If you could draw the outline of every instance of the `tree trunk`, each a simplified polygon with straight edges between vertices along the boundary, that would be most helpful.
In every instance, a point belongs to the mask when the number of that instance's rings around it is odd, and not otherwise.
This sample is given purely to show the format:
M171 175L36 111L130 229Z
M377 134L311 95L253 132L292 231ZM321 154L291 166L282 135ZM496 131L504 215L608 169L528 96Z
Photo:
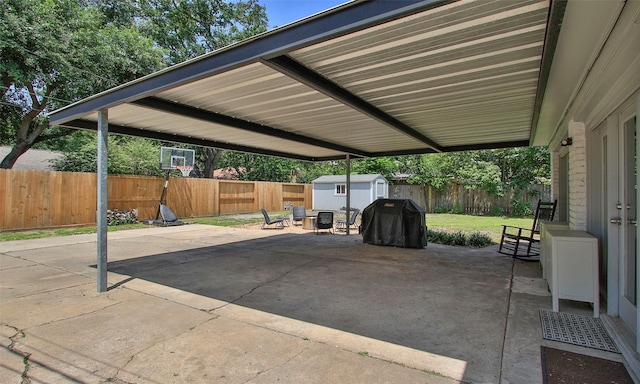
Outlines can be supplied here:
M38 100L33 84L28 81L25 85L29 93L32 104L31 111L26 114L21 121L17 136L16 143L8 155L0 163L0 169L11 169L15 164L19 157L29 149L39 140L39 136L47 129L49 125L47 121L40 122L32 129L32 123L41 112L44 111L49 100L49 96L56 86L48 87L42 100Z
M13 146L11 150L0 163L0 169L12 169L19 157L23 154L29 149L31 148L31 145L24 141L21 141Z
M213 178L213 174L215 167L219 160L223 152L223 150L212 148L205 148L204 178Z

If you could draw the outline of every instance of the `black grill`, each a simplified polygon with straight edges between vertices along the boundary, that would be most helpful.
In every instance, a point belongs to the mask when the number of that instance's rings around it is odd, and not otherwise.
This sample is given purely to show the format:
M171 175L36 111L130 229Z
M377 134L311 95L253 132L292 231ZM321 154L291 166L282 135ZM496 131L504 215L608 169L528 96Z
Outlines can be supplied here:
M427 245L425 214L424 210L412 200L408 199L380 199L375 201L365 208L362 214L362 222L360 230L363 237L363 242L371 244L415 248L422 248Z

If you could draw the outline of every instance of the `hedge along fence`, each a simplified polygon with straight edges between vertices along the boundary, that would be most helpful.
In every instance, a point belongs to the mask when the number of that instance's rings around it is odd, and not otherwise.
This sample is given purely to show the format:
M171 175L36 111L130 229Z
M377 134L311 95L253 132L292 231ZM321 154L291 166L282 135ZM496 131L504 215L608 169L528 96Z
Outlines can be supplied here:
M456 213L483 215L491 215L500 214L509 215L513 213L512 201L514 197L514 191L509 191L501 197L492 196L483 190L477 189L467 189L452 182L440 191L431 186L400 184L389 186L389 198L410 198L430 213L441 213L445 210L452 210ZM534 213L538 200L551 201L551 187L546 185L532 185L524 202Z
M97 194L97 176L93 173L55 172L0 169L0 206L4 208L0 213L0 230L31 229L78 225L96 224ZM305 206L309 210L312 206L312 186L308 184L298 184L267 182L251 182L171 177L168 186L165 202L179 218L214 216L229 214L258 212L261 207L269 211L282 211L286 203ZM164 178L126 175L109 175L108 180L108 209L126 210L137 209L139 220L155 218L159 201L164 185Z

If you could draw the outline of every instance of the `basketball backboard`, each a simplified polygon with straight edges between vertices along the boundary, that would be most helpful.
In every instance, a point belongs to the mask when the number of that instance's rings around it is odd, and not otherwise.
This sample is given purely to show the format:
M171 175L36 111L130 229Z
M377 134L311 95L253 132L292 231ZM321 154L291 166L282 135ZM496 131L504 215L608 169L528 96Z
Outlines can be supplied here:
M183 166L193 167L195 158L195 151L191 149L186 149L171 147L161 147L160 156L160 169L165 170L175 170Z

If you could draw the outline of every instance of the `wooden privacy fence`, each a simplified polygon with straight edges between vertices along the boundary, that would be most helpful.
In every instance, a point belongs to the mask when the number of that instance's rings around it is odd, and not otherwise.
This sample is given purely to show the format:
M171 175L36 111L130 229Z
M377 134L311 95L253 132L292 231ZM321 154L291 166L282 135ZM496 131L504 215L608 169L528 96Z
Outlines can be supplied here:
M492 196L480 189L468 190L452 182L440 191L431 186L399 184L389 186L389 198L408 198L413 200L427 211L431 213L453 208L456 204L466 214L488 215L500 212L507 215L512 213L512 200L514 196L513 190L500 197ZM525 199L533 212L535 210L538 200L549 201L551 197L551 187L546 185L532 185Z
M0 230L42 228L75 225L88 225L96 223L97 196L97 176L93 173L54 172L9 170L0 169ZM309 210L312 206L312 186L308 184L299 184L268 182L250 182L172 177L169 182L165 202L179 218L214 216L229 214L258 212L261 207L269 211L282 211L286 203L305 206ZM108 209L128 210L137 209L139 220L155 218L158 205L164 184L164 178L122 175L109 175L108 180Z

